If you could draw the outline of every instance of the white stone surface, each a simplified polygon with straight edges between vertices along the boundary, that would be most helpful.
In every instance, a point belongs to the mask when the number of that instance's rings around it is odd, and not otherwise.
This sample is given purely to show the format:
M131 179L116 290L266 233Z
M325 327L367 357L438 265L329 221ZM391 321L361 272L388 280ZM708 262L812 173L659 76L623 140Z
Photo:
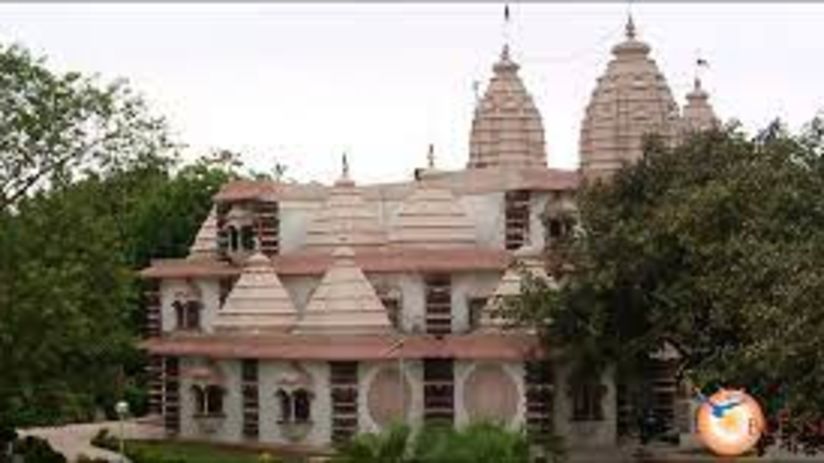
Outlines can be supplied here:
M284 332L292 328L296 323L298 314L288 292L284 288L274 270L269 259L260 252L251 256L245 264L241 275L229 294L223 307L218 313L214 324L217 329L226 330L239 330L250 333L273 331L279 331Z
M362 334L389 332L391 325L386 310L369 281L354 261L354 251L350 248L340 247L333 253L334 262L324 276L311 298L296 328L297 332L305 333Z

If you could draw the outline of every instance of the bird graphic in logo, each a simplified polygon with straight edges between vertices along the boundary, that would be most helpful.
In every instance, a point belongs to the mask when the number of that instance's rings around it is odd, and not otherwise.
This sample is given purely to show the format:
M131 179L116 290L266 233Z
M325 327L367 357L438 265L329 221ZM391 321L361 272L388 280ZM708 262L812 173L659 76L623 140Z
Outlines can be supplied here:
M698 433L705 445L718 455L727 456L735 456L740 455L751 449L758 441L764 429L765 421L760 407L756 401L742 390L722 389L708 397L696 389L696 395L700 405L697 414L697 421Z

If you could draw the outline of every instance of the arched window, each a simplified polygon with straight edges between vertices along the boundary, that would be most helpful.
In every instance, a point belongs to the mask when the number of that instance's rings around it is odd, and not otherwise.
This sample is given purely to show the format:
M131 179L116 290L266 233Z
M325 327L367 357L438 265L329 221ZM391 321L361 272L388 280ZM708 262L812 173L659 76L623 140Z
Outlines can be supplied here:
M185 314L186 315L185 326L186 329L191 329L196 330L200 328L200 315L201 305L199 301L194 300L190 300L185 305L186 309Z
M292 415L292 398L290 394L285 391L281 389L277 391L276 395L278 399L280 415L279 422L290 422Z
M604 419L602 407L602 398L606 392L606 387L596 380L589 380L573 386L572 394L573 410L572 421L600 421Z
M299 389L293 393L294 411L294 422L306 422L311 420L311 412L310 393L304 389Z
M240 236L241 245L242 249L247 250L255 250L255 235L253 227L249 225L245 226L241 227Z
M558 218L552 218L548 220L548 232L551 239L557 239L561 238L564 234L564 229L563 222Z
M222 387L211 384L207 386L192 386L192 394L195 404L195 415L223 415L223 393L225 392Z
M176 324L177 329L184 329L185 325L186 317L185 308L183 302L179 301L180 300L176 300L171 304L175 312Z
M206 393L205 404L206 408L205 413L210 415L223 414L223 397L224 391L220 386L212 385L206 386Z
M196 385L192 387L194 403L194 411L195 415L223 415L223 399L224 389L216 385L200 386Z
M311 420L311 405L312 393L304 389L298 389L292 392L288 392L280 388L276 393L279 405L279 423L304 423Z
M171 304L175 311L176 323L177 330L196 330L200 329L200 313L202 306L200 302L196 300L190 300L186 301L176 300Z
M232 252L238 250L239 246L239 237L237 229L233 226L228 226L229 236L229 248Z
M201 387L196 385L191 388L193 393L194 405L195 414L203 414L206 409L206 397L204 389Z

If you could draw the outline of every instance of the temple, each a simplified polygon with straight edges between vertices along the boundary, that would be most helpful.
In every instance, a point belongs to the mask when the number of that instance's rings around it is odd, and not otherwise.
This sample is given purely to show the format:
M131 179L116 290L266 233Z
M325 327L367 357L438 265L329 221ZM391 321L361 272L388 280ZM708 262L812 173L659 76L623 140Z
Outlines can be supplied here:
M416 424L437 421L460 425L475 420L495 420L513 428L525 428L531 437L557 432L572 446L613 446L628 427L634 404L610 373L573 386L559 346L542 345L535 333L502 320L497 314L504 298L519 293L525 270L552 286L558 274L547 266L552 244L573 230L576 222L575 193L582 181L606 180L619 168L642 157L644 136L654 134L672 146L692 131L706 130L719 124L698 78L681 112L662 73L630 19L623 40L612 48L612 57L586 105L580 132L580 170L548 169L542 118L523 82L509 46L505 45L492 66L491 78L476 107L470 133L466 169L455 171L438 170L432 146L423 167L411 169L409 182L360 185L351 179L349 163L345 158L339 179L331 186L274 181L234 181L223 187L193 241L188 258L155 260L141 274L146 284L147 337L140 345L151 355L152 402L170 436L226 442L325 448L361 432L382 430L396 420ZM670 371L677 353L661 352L653 366L649 404L677 428L689 433L689 409Z

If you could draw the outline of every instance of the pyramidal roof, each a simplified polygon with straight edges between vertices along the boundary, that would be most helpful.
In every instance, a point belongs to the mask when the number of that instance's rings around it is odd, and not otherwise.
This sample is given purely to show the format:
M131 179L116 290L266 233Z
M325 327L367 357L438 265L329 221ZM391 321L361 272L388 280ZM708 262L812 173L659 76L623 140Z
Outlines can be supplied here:
M667 143L673 143L677 140L679 124L679 111L666 80L654 60L649 57L650 46L637 39L634 24L630 16L626 26L626 39L612 48L613 58L608 64L606 71L598 80L585 113L580 133L579 146L582 172L587 176L601 176L618 169L624 163L636 161L642 157L644 135L657 134Z
M297 319L297 312L289 295L281 283L267 257L258 252L254 254L246 261L240 277L229 294L224 305L218 313L215 323L216 329L252 331L286 331L293 327Z
M712 107L708 102L709 94L702 88L700 79L696 78L694 82L694 87L686 96L687 102L683 110L683 127L686 132L698 132L708 130L718 126L719 122Z
M493 65L493 75L482 98L478 101L473 119L470 138L470 157L467 168L480 168L492 166L546 167L546 159L544 133L541 116L531 97L518 74L519 65L510 59L509 46L504 45L499 61Z
M217 222L216 207L213 206L200 228L193 243L190 247L189 252L189 258L212 258L216 256L218 251L217 236L218 227Z
M506 320L495 316L495 312L503 307L502 302L506 297L515 296L521 293L522 283L522 271L526 269L533 277L545 281L552 286L554 280L547 274L536 250L523 248L515 252L516 263L520 265L511 266L506 270L494 292L487 302L481 314L480 325L482 329L500 329L506 325Z
M470 246L476 246L475 226L466 213L462 205L449 189L435 186L427 182L419 182L413 193L406 198L399 208L393 220L389 234L389 243L398 245L431 248Z
M386 332L392 328L386 311L374 289L361 270L355 263L353 250L348 247L338 247L333 253L334 260L332 265L327 271L307 304L303 317L298 323L295 331L303 333L368 334Z
M339 246L342 237L349 247L372 247L381 246L386 243L386 235L380 225L377 211L365 201L361 192L348 177L348 168L345 163L343 176L333 186L330 195L307 229L306 246L310 248L330 251Z

